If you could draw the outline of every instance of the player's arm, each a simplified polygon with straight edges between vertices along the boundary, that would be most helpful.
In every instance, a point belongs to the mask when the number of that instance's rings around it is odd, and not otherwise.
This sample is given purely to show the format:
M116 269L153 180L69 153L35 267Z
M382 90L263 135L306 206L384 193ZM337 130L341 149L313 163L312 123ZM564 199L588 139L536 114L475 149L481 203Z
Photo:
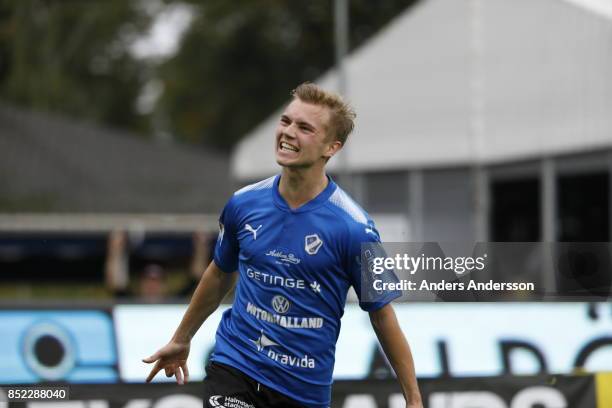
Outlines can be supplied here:
M186 363L191 340L208 316L217 309L222 300L235 284L237 279L237 272L227 273L220 269L213 260L202 276L182 320L169 343L148 358L142 360L146 363L156 363L145 381L150 382L159 371L164 369L167 377L176 376L177 383L181 384L188 379L188 371Z
M418 387L412 355L409 345L400 327L391 304L388 304L383 307L375 311L369 312L370 320L373 328L385 353L395 372L403 392L406 402L407 408L423 408L421 397Z
M204 273L198 285L195 290L189 305L173 337L174 340L181 342L189 342L206 319L211 314L217 309L223 299L234 286L236 282L238 274L235 272L231 273L227 273L222 270L212 261Z

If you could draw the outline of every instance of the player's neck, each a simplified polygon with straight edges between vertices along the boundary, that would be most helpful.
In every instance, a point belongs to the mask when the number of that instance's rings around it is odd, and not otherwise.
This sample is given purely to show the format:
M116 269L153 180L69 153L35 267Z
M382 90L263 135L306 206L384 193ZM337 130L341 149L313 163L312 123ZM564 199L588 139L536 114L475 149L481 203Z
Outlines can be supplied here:
M313 199L323 191L328 186L328 179L323 169L316 169L312 168L306 169L293 169L284 167L281 174L281 178L279 184L279 193L292 209L298 208Z

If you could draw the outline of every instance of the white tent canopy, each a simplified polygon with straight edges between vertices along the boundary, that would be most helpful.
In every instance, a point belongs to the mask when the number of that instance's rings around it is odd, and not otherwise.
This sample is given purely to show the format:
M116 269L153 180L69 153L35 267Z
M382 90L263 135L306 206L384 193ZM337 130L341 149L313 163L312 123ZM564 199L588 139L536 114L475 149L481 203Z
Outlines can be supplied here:
M612 12L595 0L425 0L397 18L380 33L348 58L346 65L349 86L348 97L358 113L355 133L349 139L343 163L349 171L365 171L495 163L580 151L612 147ZM282 107L243 139L232 155L232 171L235 179L247 181L278 172L273 153L274 132ZM332 90L336 85L336 75L331 71L316 82ZM337 158L330 163L331 169L338 165Z

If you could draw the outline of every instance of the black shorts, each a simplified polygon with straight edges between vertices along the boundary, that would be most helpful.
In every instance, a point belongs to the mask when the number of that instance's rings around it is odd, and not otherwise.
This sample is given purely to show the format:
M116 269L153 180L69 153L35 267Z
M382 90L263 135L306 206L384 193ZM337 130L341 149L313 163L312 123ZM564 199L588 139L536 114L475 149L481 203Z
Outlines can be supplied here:
M215 362L210 362L205 369L207 374L204 380L204 408L303 408L305 407L286 396L259 383L240 371L227 365Z

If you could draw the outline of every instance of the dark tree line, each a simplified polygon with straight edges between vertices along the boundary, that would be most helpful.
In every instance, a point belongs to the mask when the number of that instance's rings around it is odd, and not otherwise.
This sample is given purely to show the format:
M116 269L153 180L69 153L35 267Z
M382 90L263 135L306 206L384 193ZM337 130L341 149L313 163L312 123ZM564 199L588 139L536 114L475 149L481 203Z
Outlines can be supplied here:
M125 1L35 0L3 1L0 7L0 90L2 98L22 106L39 110L59 112L127 129L146 130L146 119L136 115L133 106L142 85L141 73L143 68L140 63L132 58L123 42L127 37L144 32L150 21L133 3Z
M334 64L333 0L220 0L184 1L192 6L195 14L176 55L160 64L138 59L130 54L127 45L130 40L146 32L152 21L141 1L109 0L4 0L0 5L0 98L25 107L60 113L134 131L146 136L152 133L154 124L162 126L178 140L228 150L246 133L287 99L289 90L302 81L315 79ZM358 47L393 18L418 0L350 0L350 49ZM152 113L143 115L136 111L136 100L146 81L156 77L163 85L163 91Z

